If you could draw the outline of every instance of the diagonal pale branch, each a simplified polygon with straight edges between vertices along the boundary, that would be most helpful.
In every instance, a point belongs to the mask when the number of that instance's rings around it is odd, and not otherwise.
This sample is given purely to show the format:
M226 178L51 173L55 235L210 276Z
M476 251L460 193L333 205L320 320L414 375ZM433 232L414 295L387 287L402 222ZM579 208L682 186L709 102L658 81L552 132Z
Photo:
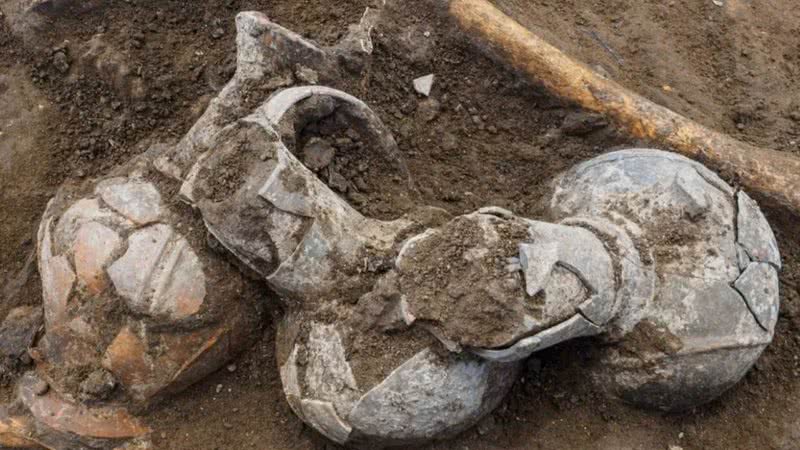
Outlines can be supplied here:
M481 39L504 58L515 68L543 85L557 96L576 103L585 109L603 114L621 128L635 137L650 140L721 171L734 173L743 186L789 208L795 215L800 215L800 159L790 154L758 147L742 142L722 133L712 130L628 90L617 83L598 74L583 64L574 60L499 10L487 0L451 0L450 13L467 33Z

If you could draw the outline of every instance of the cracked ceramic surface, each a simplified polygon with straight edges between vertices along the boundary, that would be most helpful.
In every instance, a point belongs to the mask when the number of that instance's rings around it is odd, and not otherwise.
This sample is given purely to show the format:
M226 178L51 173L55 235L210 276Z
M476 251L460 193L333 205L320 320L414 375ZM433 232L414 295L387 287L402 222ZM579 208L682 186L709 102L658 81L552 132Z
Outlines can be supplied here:
M683 409L711 401L741 379L773 337L779 300L777 276L780 260L774 236L758 206L743 192L736 191L703 166L680 156L659 151L635 149L611 153L581 164L564 174L557 183L552 205L558 216L601 218L621 225L639 249L648 251L637 264L641 270L656 275L653 294L634 308L627 307L616 321L624 333L623 342L606 352L597 375L603 387L633 403L664 410Z
M360 264L369 248L375 253L388 252L398 234L412 225L408 220L400 219L393 222L382 222L365 217L336 194L294 156L279 137L282 133L294 134L293 125L305 119L298 109L309 102L319 102L314 108L302 110L311 116L317 108L326 108L326 100L348 113L351 120L373 144L374 151L381 153L408 177L405 165L399 157L394 140L374 113L360 101L342 92L327 88L308 86L279 91L251 115L223 129L215 138L217 145L213 151L203 155L190 171L181 190L182 195L200 210L209 229L223 245L256 272L263 276L277 291L295 297L311 298L331 290L342 275L338 268ZM241 177L225 196L220 195L214 174L222 167L235 163L244 167ZM240 143L247 141L246 152L242 152Z
M337 443L358 446L377 447L415 444L452 436L468 428L494 409L511 387L518 373L519 365L485 361L480 358L466 354L444 354L431 347L423 348L406 360L402 361L382 379L369 386L359 386L347 357L340 331L334 326L310 322L307 337L300 331L288 357L281 367L281 377L289 402L296 414L322 434ZM300 354L305 355L302 363L297 359Z
M211 148L215 137L223 128L252 113L248 105L260 105L272 91L293 85L296 79L307 82L324 83L338 77L344 72L357 72L363 68L364 61L373 51L371 32L380 17L380 9L367 8L358 23L351 26L340 42L331 47L322 47L271 21L263 13L251 11L239 13L236 18L237 38L237 68L234 76L210 104L206 111L171 153L158 159L156 165L160 171L182 181L199 156ZM253 94L247 87L259 84L264 96L253 103Z
M250 116L227 127L215 137L216 147L191 169L180 192L200 209L210 230L230 250L266 279L293 307L320 311L343 303L323 300L347 279L351 287L374 284L366 302L377 302L382 330L424 329L453 355L470 358L478 368L494 367L507 376L530 354L577 337L605 335L612 341L645 346L638 350L665 369L657 372L632 363L612 345L597 375L610 391L638 404L669 410L691 406L715 397L740 379L772 337L776 304L774 239L757 243L746 225L747 240L741 242L743 221L763 231L760 213L739 210L736 191L699 164L662 152L643 150L616 152L579 165L563 177L552 202L559 225L529 220L499 208L488 208L406 238L405 231L415 228L413 221L381 222L362 216L328 188L287 149L298 124L331 110L333 102L354 109L354 123L376 136L371 148L396 159L394 145L367 106L340 91L319 87L300 87L277 92ZM373 390L358 386L347 360L328 361L324 366L339 369L325 372L338 394L318 390L291 357L281 366L287 397L298 415L327 437L339 443L404 444L429 440L436 434L420 425L407 424L403 435L393 430L389 403L374 402L371 414L387 421L368 425L358 424L354 412ZM435 281L448 289L423 292L419 276L428 255L443 254L455 235L465 249L462 269ZM496 330L477 337L465 332L488 324L489 316L462 306L468 312L450 316L428 306L452 302L455 297L463 306L499 299L504 312ZM345 355L333 323L313 325L327 331L310 332L306 340L278 350L287 355L314 353L315 342L333 346L325 353ZM215 170L235 158L244 158L247 170L231 195L217 196L213 182ZM482 402L443 416L439 435L467 426L488 410ZM371 256L392 257L394 267L377 279L347 271ZM504 256L504 271L493 270L497 247L515 249ZM743 273L754 256L763 260L764 268ZM455 390L441 394L441 408L460 394ZM472 288L457 287L460 278L476 280ZM396 365L425 371L410 362L419 354ZM235 142L247 140L249 153L242 154ZM640 333L655 337L653 342L637 339ZM455 363L446 358L437 364L446 368ZM671 226L677 234L665 237L662 232ZM696 364L708 352L709 365ZM510 228L523 230L521 234L507 235ZM477 232L463 234L464 226ZM348 339L356 332L345 328Z
M40 423L51 409L66 412L44 422L55 431L74 422L75 429L67 433L74 442L95 443L119 438L112 436L93 436L91 430L101 425L113 428L113 424L93 424L90 419L95 405L120 407L149 405L166 395L180 390L217 369L248 342L249 336L259 327L257 309L240 295L244 282L241 273L218 257L210 255L203 240L190 242L191 226L186 225L191 219L167 207L158 188L134 169L131 176L103 179L92 188L64 188L48 206L38 232L38 260L42 281L45 324L43 335L31 352L36 364L36 372L50 387L52 401L40 401L28 407L34 423ZM108 388L94 388L84 378L94 373ZM35 435L44 442L60 442L58 437L43 432ZM93 405L84 412L82 404Z

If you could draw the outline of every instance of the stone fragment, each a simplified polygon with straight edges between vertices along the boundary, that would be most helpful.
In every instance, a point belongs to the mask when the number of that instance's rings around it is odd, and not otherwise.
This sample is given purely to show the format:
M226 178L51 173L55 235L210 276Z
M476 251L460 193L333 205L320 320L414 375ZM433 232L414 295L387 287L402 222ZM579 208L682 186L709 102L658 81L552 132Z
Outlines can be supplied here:
M766 263L755 262L750 264L735 283L734 286L743 297L758 322L767 332L771 332L774 328L778 318L779 306L779 282L778 275L774 267Z
M97 190L104 202L116 211L139 225L146 225L156 221L161 215L161 196L152 184L138 181L128 181L130 182L101 184Z
M358 24L353 24L348 27L348 32L329 52L336 56L340 64L346 69L355 73L361 72L364 68L367 56L371 55L374 49L371 34L373 29L380 18L380 10L375 8L367 7Z
M307 143L303 151L305 166L314 171L318 171L329 166L335 156L336 150L329 142L320 139L314 138Z
M50 387L46 381L42 380L38 380L31 386L31 390L35 395L40 396L45 395L49 391Z
M8 314L0 327L0 359L4 360L9 359L16 360L26 353L27 349L33 344L34 339L42 324L43 315L40 307L24 306L12 309Z
M87 289L90 294L96 295L105 290L108 284L105 269L114 254L122 243L120 236L114 231L96 222L89 222L82 225L77 231L73 245L73 258L78 279Z
M437 100L429 98L419 103L417 115L420 120L424 122L431 122L437 118L440 112L441 108L441 104Z
M755 201L742 191L737 194L738 208L738 242L745 250L752 260L769 263L780 269L782 264L780 254L774 234L769 224Z
M420 94L426 97L430 95L435 79L435 75L430 74L425 76L418 78L413 81L414 89Z
M337 171L331 169L329 172L329 180L328 185L336 191L341 193L345 193L349 190L349 185L348 180Z
M53 56L53 64L56 69L63 74L68 72L70 67L69 61L67 55L63 52L56 52Z
M382 332L391 332L406 329L414 323L415 319L414 315L410 312L408 302L404 296L400 296L389 303L384 310L376 325Z
M104 369L98 369L89 374L79 387L82 401L98 401L107 399L116 388L117 382L111 373Z
M584 136L596 130L606 127L608 123L604 116L598 114L583 112L574 112L567 115L565 118L561 128L564 134L571 136Z

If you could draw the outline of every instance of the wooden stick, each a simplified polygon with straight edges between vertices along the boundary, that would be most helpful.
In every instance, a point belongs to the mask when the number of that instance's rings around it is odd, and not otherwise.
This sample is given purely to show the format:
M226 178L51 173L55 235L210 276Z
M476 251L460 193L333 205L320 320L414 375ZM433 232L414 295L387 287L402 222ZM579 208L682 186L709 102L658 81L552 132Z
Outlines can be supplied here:
M705 127L664 107L658 105L628 90L617 83L598 74L585 65L574 60L499 10L486 0L451 0L450 13L467 33L480 38L503 57L514 67L542 84L556 95L573 102L588 110L603 114L618 126L636 137L647 139L724 172L733 172L746 189L757 192L787 207L796 215L800 215L800 159L789 154L751 145Z

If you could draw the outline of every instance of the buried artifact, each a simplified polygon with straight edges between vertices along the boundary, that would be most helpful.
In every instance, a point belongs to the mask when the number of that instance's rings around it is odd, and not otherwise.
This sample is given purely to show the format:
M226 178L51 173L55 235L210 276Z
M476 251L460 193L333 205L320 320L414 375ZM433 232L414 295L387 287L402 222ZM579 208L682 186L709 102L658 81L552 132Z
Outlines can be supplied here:
M585 369L604 392L643 407L675 411L708 402L739 381L773 338L777 318L779 253L771 228L754 201L697 162L659 150L633 149L606 154L570 169L556 178L547 221L532 220L492 206L455 218L436 208L422 208L390 222L363 215L333 190L341 183L341 151L324 145L324 139L342 131L361 144L360 156L391 174L401 195L413 198L413 181L390 132L367 105L345 92L318 85L288 87L295 81L359 70L359 61L372 50L368 34L377 15L370 9L341 45L324 50L253 12L237 16L238 67L236 75L181 142L173 148L157 148L106 177L64 188L48 207L40 224L38 256L44 297L44 332L31 351L37 369L19 379L16 402L0 410L0 443L7 446L118 448L145 447L149 428L131 414L204 377L246 346L261 320L260 307L245 274L265 281L280 297L286 311L278 325L277 360L287 401L298 417L335 443L372 448L419 443L448 437L471 426L498 406L516 379L522 362L535 352L575 338L594 336L605 344L598 362ZM254 103L252 86L266 86Z

